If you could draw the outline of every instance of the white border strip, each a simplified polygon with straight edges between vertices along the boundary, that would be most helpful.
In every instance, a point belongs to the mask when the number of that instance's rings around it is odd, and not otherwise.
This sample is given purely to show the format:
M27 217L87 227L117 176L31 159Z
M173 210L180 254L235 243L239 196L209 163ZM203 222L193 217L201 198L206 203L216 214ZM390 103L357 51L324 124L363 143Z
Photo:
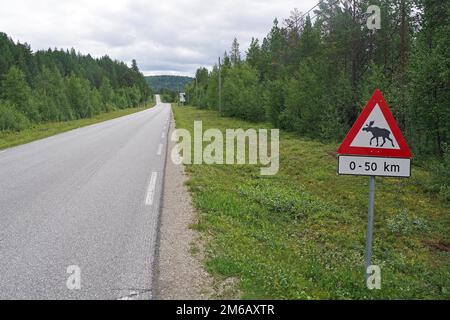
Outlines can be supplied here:
M163 144L162 143L160 144L159 145L157 153L158 156L161 156L163 147Z
M156 187L157 177L157 172L152 172L148 188L145 201L145 205L149 206L153 205L153 201Z

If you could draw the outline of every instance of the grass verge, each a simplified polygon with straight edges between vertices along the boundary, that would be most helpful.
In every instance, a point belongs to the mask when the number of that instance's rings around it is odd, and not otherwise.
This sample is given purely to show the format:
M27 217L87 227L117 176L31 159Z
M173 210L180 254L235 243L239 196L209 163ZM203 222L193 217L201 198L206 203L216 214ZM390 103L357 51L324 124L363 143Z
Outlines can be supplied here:
M382 267L382 290L369 291L364 285L363 268L368 198L368 177L336 176L336 145L304 139L292 134L280 132L280 172L272 177L260 176L258 167L246 165L187 165L187 171L190 176L188 183L198 215L198 222L194 227L205 234L207 239L205 264L209 272L218 277L238 277L242 299L450 299L450 211L449 202L424 191L419 182L431 175L424 168L413 167L411 179L377 178L373 258L374 263ZM203 129L217 128L223 131L228 128L271 128L269 124L256 124L238 120L218 117L217 112L173 106L177 127L187 129L193 134L193 120L203 120Z
M68 131L85 126L109 120L145 110L149 106L145 107L122 109L97 115L96 117L75 120L62 122L54 122L35 125L27 129L18 132L8 131L0 131L0 150L3 149L27 143L54 135Z

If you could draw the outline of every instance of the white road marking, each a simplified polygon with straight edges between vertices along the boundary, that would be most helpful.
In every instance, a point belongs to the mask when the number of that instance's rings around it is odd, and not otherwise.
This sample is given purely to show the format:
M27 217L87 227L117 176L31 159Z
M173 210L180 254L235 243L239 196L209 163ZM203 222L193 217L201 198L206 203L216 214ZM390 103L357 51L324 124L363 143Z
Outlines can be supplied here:
M155 193L157 178L157 172L152 172L147 192L145 201L145 205L149 206L153 205L154 193Z
M139 292L135 291L130 291L130 294L126 296L122 297L121 297L117 300L136 300L136 298L139 294Z
M158 148L157 155L160 156L162 154L163 144L160 144Z
M162 133L162 137L164 140L165 136L165 133L163 131Z

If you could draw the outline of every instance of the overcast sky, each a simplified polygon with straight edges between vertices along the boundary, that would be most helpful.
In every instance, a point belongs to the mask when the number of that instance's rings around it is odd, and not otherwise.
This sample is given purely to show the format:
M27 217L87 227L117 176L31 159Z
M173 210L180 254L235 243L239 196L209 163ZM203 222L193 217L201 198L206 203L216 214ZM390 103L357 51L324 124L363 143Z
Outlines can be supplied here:
M133 58L137 59L139 67L144 74L171 74L192 75L199 66L211 66L224 51L228 50L234 37L238 38L243 53L246 49L252 36L262 39L268 32L275 17L281 21L289 16L291 10L296 8L304 12L316 4L318 0L193 0L45 0L0 0L0 32L5 32L16 41L29 43L33 50L52 48L74 48L78 51L98 57L106 54L113 58L129 63Z

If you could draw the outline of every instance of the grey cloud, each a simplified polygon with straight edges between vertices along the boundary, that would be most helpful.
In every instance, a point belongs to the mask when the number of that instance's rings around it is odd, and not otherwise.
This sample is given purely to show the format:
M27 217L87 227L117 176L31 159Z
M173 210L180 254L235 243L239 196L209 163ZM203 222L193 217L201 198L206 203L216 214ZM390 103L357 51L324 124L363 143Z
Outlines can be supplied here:
M228 50L234 37L238 38L241 44L241 52L245 51L252 37L262 38L267 34L275 17L281 20L289 15L290 10L296 7L303 11L312 7L318 0L297 1L289 0L246 0L211 1L205 0L168 0L164 1L134 0L125 1L117 0L77 0L62 1L50 0L17 0L12 2L1 1L0 6L0 31L6 32L16 40L30 43L34 50L52 47L74 47L81 52L99 56L107 54L112 58L130 62L132 58L137 59L140 69L147 73L193 74L200 65L211 66L224 51Z

